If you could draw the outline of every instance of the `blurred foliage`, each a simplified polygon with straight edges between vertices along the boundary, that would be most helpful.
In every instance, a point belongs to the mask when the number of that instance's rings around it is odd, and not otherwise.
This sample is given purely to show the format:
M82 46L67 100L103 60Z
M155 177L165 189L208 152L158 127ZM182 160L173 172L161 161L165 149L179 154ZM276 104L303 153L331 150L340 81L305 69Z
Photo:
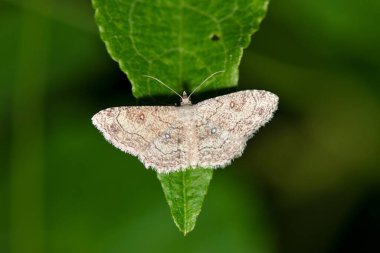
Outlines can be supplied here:
M380 234L379 157L380 60L379 1L373 0L362 1L324 0L311 2L302 0L272 1L268 15L244 56L241 66L239 89L266 89L280 96L280 108L276 117L249 142L245 155L228 168L216 172L196 230L184 239L172 223L159 185L153 172L145 170L138 160L109 147L91 125L90 118L98 110L107 107L135 103L127 79L106 53L96 31L90 1L6 0L0 3L0 74L2 83L0 97L0 157L3 162L0 171L0 252L200 252L379 252L376 235Z

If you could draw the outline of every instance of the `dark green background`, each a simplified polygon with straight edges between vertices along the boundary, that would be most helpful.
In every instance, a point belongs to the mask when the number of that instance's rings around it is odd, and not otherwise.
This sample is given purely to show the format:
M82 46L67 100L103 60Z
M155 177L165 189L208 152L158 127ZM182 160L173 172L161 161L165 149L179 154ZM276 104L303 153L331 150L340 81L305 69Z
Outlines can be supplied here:
M378 238L380 228L380 155L380 29L380 2L375 0L354 1L340 0L305 1L301 0L272 0L268 15L243 57L240 74L239 89L266 89L280 96L280 107L273 120L250 141L244 155L226 169L216 171L195 230L184 238L174 225L155 173L147 170L134 158L121 152L105 142L90 121L91 115L107 107L137 103L131 95L129 81L108 55L98 35L90 1L64 0L31 0L27 1L3 0L0 5L0 160L0 251L5 253L166 252L374 252L379 251Z

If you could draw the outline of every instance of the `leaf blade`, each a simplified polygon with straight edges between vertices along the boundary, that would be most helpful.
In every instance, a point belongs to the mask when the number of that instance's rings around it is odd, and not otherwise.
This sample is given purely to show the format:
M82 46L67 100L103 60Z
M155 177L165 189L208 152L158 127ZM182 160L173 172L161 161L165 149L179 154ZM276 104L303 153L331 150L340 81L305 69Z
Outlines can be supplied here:
M238 79L238 70L243 48L247 47L250 41L250 36L258 30L259 24L265 15L268 0L201 1L169 0L163 1L93 0L93 4L96 10L96 20L99 27L101 37L106 44L107 49L113 59L117 61L132 83L134 97L138 98L169 94L173 95L171 91L142 76L149 75L158 78L181 94L184 91L190 92L210 74L225 69L225 73L212 79L205 89L215 90L221 88L236 87Z
M157 176L161 183L165 196L170 208L173 219L179 230L183 232L184 235L193 230L198 216L200 212L210 182L212 178L213 170L211 169L204 169L200 168L198 169L189 169L184 171L168 174L158 173Z

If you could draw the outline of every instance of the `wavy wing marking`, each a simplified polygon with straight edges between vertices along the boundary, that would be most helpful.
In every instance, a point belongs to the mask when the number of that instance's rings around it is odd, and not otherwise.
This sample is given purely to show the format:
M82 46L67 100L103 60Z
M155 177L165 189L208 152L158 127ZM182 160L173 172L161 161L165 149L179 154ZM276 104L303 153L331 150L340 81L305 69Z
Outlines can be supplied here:
M224 167L231 163L232 159L241 156L248 141L258 129L270 120L277 108L278 101L278 97L270 92L257 90L247 90L233 93L203 101L195 106L196 112L196 130L199 141L198 148L199 166L216 168L220 167Z

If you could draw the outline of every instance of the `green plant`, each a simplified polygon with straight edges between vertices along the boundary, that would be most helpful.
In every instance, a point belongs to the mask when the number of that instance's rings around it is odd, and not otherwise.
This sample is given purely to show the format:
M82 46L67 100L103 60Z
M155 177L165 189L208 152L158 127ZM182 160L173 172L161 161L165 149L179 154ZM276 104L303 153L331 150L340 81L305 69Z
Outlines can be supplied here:
M179 93L183 91L192 92L208 75L224 69L224 73L212 78L203 90L210 90L214 91L237 86L238 76L238 68L244 48L248 46L252 34L258 29L259 25L266 13L268 0L242 0L226 1L222 0L206 1L167 0L155 1L129 0L93 0L93 4L96 11L96 21L100 31L101 38L105 43L108 51L112 58L119 63L120 67L127 75L132 84L132 90L135 98L148 98L163 95L172 95L172 91L153 82L144 75L157 77ZM174 220L179 229L185 234L193 230L211 179L213 171L206 168L199 168L168 174L157 174L160 180Z

